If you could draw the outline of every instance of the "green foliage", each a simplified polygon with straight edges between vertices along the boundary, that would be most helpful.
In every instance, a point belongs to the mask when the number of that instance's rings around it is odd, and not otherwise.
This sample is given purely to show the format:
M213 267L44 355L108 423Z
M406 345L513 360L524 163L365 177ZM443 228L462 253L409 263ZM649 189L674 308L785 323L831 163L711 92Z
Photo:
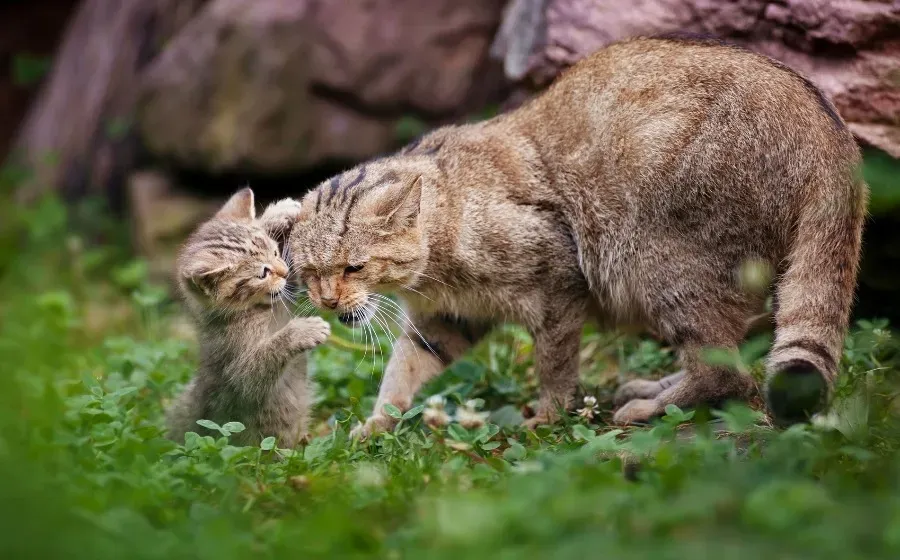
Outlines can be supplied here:
M886 153L872 149L866 151L862 174L870 189L870 211L876 215L884 214L896 209L900 202L900 163Z
M25 87L31 86L39 82L49 71L53 61L48 57L36 56L26 53L21 53L13 56L12 61L12 73L13 83L18 86Z
M174 328L176 308L161 289L148 283L146 267L106 240L121 238L105 226L73 234L73 214L49 198L32 209L9 212L0 259L0 558L237 558L314 557L337 558L581 558L589 554L621 558L708 556L755 559L768 554L783 558L895 558L900 552L900 503L896 373L900 362L900 346L884 321L859 322L848 339L833 413L813 423L778 432L768 427L756 410L736 405L715 413L712 423L674 407L652 428L620 430L605 425L610 402L601 401L597 415L572 415L555 427L526 432L517 425L536 394L530 337L519 328L505 326L424 389L411 411L385 410L400 421L394 430L358 444L349 440L348 431L371 410L391 337L378 338L376 352L357 334L334 324L335 341L311 353L319 395L315 414L322 425L311 440L296 449L282 449L272 437L251 448L230 445L229 437L245 428L238 422L200 422L205 435L190 432L182 445L165 440L163 410L192 374L197 359L194 345ZM652 342L588 332L583 373L593 377L606 354L634 373L659 374L673 366L672 352ZM738 353L712 357L757 372L765 344L752 340ZM427 427L435 406L427 396L441 394L448 423Z

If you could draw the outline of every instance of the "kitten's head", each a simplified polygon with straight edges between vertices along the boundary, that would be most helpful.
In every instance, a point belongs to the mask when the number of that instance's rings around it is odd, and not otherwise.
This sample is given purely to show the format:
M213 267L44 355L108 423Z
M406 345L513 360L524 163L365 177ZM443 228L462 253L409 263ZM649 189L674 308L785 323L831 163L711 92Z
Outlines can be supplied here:
M423 189L429 169L414 161L406 162L400 158L392 158L385 161L361 165L323 183L304 197L297 226L293 229L289 242L293 266L308 288L308 296L315 305L324 309L334 309L343 323L353 325L371 320L374 308L370 293L394 290L416 284L427 263L428 251L425 234L420 225L419 215Z
M287 265L280 255L277 242L271 238L255 220L254 196L252 190L245 188L233 195L214 217L199 227L186 242L178 258L178 282L184 295L204 309L238 311L261 305L268 306L285 289L289 270Z

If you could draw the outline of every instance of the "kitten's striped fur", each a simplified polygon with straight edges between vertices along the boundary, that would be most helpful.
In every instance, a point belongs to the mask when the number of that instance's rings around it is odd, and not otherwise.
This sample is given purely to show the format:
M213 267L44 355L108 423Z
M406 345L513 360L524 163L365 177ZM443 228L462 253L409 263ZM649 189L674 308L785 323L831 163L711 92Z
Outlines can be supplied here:
M291 448L306 434L311 400L311 391L304 352L325 341L330 332L328 324L320 318L292 318L286 305L277 300L286 294L289 269L279 252L277 239L286 237L298 216L300 205L289 198L269 206L259 220L255 220L254 199L251 189L247 188L235 194L213 218L199 227L184 244L177 261L177 285L186 305L199 330L201 363L196 375L168 413L169 437L181 441L187 431L209 433L195 422L204 418L222 424L229 421L241 421L247 429L230 437L234 444L257 445L266 436L276 436L279 447Z
M348 171L308 193L290 244L313 301L345 313L370 301L369 292L395 290L404 298L417 329L407 329L412 340L421 332L425 347L441 346L443 353L419 353L411 341L400 337L388 365L373 415L359 435L394 423L381 409L386 402L405 410L421 385L455 359L496 322L510 320L525 325L534 336L537 372L541 382L540 411L531 425L555 419L556 405L569 406L578 375L577 358L581 328L588 317L623 325L642 323L680 348L684 373L658 382L637 382L621 387L616 422L646 421L672 404L684 407L745 397L756 390L751 378L701 359L704 346L735 348L746 333L749 316L759 308L760 295L743 289L738 273L747 262L764 261L774 271L776 339L768 361L770 408L777 418L793 422L821 409L835 380L854 290L868 190L858 173L860 154L852 136L828 100L807 79L765 57L733 46L691 37L635 38L608 46L574 65L544 93L512 112L479 123L439 128L398 154Z

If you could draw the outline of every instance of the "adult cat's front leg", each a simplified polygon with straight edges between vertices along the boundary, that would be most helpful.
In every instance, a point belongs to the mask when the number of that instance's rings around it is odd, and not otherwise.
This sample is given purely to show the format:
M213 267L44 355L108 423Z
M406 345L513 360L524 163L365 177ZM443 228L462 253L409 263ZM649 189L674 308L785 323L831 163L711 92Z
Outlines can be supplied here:
M365 422L352 430L351 437L363 439L376 432L392 429L397 421L384 412L384 404L392 404L402 411L409 409L416 394L423 384L440 373L473 346L490 330L490 326L471 323L465 320L442 316L432 316L423 318L413 317L413 324L408 324L403 335L395 343L380 388L378 397L372 414Z
M535 349L536 369L540 383L540 392L538 409L535 416L525 421L524 426L532 430L539 425L552 424L559 419L558 409L566 410L571 406L578 379L578 360L582 328L585 320L583 312L575 305L555 310L545 321L543 325L533 331Z

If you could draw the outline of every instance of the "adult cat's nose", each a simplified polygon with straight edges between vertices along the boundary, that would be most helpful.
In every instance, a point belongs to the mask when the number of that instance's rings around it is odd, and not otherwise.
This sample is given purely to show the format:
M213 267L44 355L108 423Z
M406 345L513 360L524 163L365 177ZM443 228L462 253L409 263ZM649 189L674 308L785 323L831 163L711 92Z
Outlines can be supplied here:
M289 270L286 264L282 262L277 262L274 266L274 270L277 275L281 278L285 278L289 275Z
M337 299L330 297L322 297L321 300L322 305L330 309L334 309L337 307L338 301Z

